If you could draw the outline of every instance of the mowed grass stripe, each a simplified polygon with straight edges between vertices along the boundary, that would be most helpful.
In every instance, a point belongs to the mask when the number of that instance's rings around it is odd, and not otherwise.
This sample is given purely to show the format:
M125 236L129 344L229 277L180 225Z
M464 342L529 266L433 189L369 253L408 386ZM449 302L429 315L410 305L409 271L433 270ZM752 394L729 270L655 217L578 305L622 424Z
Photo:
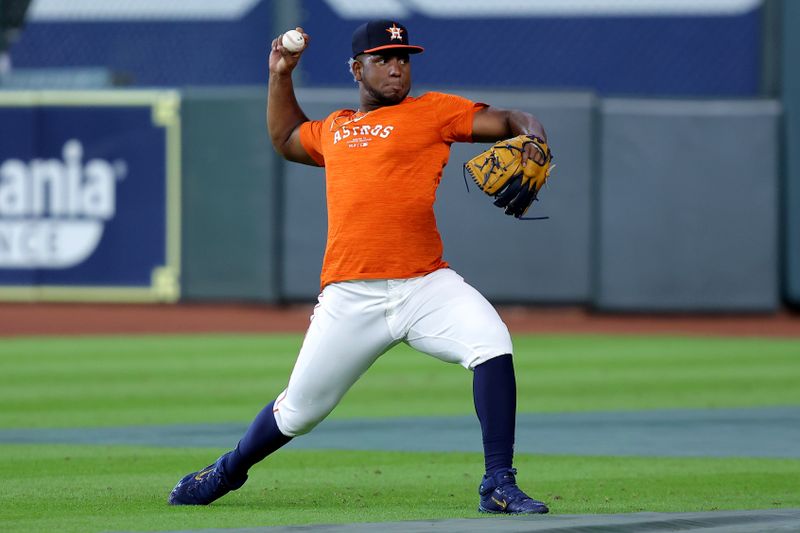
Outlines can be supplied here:
M26 338L0 339L0 427L70 427L186 423L246 422L284 388L302 340L300 335L196 335L178 336ZM599 336L514 336L520 412L553 412L800 405L800 340ZM331 416L343 418L442 415L472 414L471 374L460 367L445 364L400 345L381 358L354 387Z
M369 522L477 517L477 486L482 469L481 454L325 451L282 451L254 468L245 487L208 507L169 507L165 501L170 488L182 474L209 462L222 450L86 446L15 446L0 446L0 474L5 482L0 486L0 499L3 503L0 526L3 531L82 531L206 529L316 523ZM553 513L564 514L658 511L665 512L800 507L796 481L800 475L799 460L634 458L538 456L518 455L519 481L535 495L551 503Z

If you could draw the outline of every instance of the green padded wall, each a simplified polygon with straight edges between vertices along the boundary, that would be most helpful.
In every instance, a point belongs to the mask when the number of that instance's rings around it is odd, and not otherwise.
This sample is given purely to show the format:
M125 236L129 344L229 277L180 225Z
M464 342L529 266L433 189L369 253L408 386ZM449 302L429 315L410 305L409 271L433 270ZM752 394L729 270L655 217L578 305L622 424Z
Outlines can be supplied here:
M182 107L183 133L182 156L183 165L182 260L182 293L184 300L250 300L272 302L278 299L278 229L279 165L266 132L265 119L265 89L250 89L188 90L184 92Z
M597 309L621 311L710 312L771 312L779 308L779 140L780 104L771 100L720 100L604 99L601 105L601 170L598 193L597 273L594 303ZM743 157L743 143L754 157Z
M500 107L526 110L538 116L548 132L559 167L531 212L552 217L541 221L520 221L507 216L474 186L467 192L462 174L463 163L489 145L458 143L453 145L436 199L437 222L444 242L444 257L455 270L494 303L587 303L591 294L591 196L593 165L592 128L595 100L589 93L544 93L513 91L456 91L466 97ZM316 298L319 291L319 277L327 230L324 171L318 168L291 163L286 165L284 206L282 295L288 300L308 300ZM337 108L358 106L356 87L342 90L306 89L298 91L299 102L309 118L322 118Z
M784 296L787 302L793 306L800 306L800 69L797 62L800 57L800 1L784 1L783 6L783 28L782 35L783 43L782 66L782 94L784 110L784 180L783 184L784 208Z

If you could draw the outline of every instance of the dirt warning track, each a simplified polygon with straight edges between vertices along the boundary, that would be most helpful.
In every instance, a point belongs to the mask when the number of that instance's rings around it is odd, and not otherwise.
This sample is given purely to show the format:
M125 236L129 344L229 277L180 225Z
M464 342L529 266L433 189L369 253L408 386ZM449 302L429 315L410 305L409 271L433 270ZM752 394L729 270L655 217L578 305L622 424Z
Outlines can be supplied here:
M313 308L313 303L279 306L220 304L189 304L169 305L0 303L0 336L191 333L209 332L256 333L305 332ZM500 306L498 310L512 333L641 334L781 337L800 338L800 314L785 311L772 315L657 315L635 314L596 314L580 308L540 308Z

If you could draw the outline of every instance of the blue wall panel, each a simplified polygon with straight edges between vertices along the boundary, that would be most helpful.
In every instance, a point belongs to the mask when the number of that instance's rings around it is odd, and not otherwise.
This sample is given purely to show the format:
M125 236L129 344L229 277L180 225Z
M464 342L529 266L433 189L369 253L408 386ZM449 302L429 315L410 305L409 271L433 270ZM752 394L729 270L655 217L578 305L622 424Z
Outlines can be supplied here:
M754 10L740 15L691 17L686 16L582 17L537 18L511 15L504 18L432 18L416 13L402 20L408 27L412 42L426 47L426 52L413 58L415 83L440 86L468 86L526 87L540 89L590 89L602 94L701 95L755 95L759 86L761 22L760 10ZM307 0L305 28L314 40L303 58L303 69L310 84L346 84L352 81L344 63L349 56L351 32L363 20L340 20L324 0Z
M619 13L600 16L580 12L567 16L536 16L509 12L509 16L497 17L497 9L488 4L483 7L491 17L479 13L463 17L456 4L450 13L435 9L441 3L400 1L368 6L372 18L391 15L391 6L401 6L402 21L408 25L412 40L426 47L426 53L413 59L415 82L438 87L498 87L589 90L603 94L748 96L757 94L761 67L761 9L758 1L728 1L732 4L744 4L744 10L694 16L678 10L656 15ZM275 21L287 18L286 11L299 13L293 24L302 24L313 39L300 65L305 85L336 86L352 84L347 68L352 30L364 20L341 12L342 1L334 0L304 0L301 9L283 2L262 0L233 19L196 18L138 18L109 20L101 14L113 11L118 2L108 0L108 6L98 10L95 21L88 18L56 20L36 17L36 9L20 41L11 49L15 65L20 68L103 67L128 75L139 86L236 85L265 83L268 53ZM209 3L211 12L220 7Z

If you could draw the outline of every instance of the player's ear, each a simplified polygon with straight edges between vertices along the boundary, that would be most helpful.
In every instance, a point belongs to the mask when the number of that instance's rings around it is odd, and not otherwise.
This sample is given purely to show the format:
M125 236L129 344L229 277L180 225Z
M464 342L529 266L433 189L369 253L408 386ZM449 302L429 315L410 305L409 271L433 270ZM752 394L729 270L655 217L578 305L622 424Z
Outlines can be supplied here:
M359 58L356 58L352 65L352 70L355 81L359 82L362 81L363 63Z

